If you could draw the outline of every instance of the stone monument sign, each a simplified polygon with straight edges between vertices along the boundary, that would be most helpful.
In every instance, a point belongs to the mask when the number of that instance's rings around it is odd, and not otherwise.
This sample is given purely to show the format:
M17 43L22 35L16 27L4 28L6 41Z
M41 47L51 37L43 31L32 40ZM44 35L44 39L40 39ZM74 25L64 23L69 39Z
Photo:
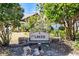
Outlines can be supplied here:
M49 40L49 36L48 33L44 32L36 32L34 33L30 33L30 40Z

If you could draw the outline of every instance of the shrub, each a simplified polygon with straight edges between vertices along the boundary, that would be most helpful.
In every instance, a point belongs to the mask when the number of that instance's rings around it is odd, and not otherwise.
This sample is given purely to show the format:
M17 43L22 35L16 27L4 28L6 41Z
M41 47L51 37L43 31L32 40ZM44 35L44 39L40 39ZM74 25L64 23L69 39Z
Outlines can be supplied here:
M74 48L79 50L79 41L75 41L74 45L73 46Z
M59 29L60 30L65 30L64 26L60 26Z
M1 41L0 43L4 46L8 46L10 42L11 36L10 34L12 33L7 29L5 30L4 30L0 33Z
M76 33L76 38L79 38L79 32Z
M63 30L59 30L60 37L63 39L65 38L65 31Z

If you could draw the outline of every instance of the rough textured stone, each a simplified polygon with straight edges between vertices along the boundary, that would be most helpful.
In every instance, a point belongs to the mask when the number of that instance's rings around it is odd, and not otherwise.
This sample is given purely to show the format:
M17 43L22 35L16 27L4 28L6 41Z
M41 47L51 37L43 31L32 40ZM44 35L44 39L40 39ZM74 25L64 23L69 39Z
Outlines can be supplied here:
M17 46L9 47L5 48L4 53L6 49L7 50L9 51L9 55L14 56L68 56L69 54L69 56L73 55L77 55L70 52L72 51L70 47L65 44L64 43L60 44L57 42L53 42L55 43L51 43L50 46L47 44L42 44L41 47L43 49L39 50L38 47L38 45L37 44L33 45L25 46L19 46L15 47ZM5 53L2 55L7 55ZM1 56L1 52L0 54ZM2 48L2 50L3 50L3 49ZM79 55L79 54L78 53L78 55Z
M38 48L35 48L33 54L33 55L38 56L36 55L40 55L40 52Z

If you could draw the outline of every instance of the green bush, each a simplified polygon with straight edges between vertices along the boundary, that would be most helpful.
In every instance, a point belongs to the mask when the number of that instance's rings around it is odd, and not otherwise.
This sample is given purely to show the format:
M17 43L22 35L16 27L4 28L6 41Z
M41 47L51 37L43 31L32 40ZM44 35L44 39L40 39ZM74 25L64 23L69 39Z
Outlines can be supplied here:
M79 38L79 32L76 33L76 38Z
M21 26L21 30L22 32L29 31L29 28L27 24L22 24Z
M79 32L77 32L76 35L75 44L74 42L74 47L77 49L79 49Z
M59 30L59 33L62 39L66 38L65 37L65 31L63 30Z
M63 30L52 30L51 32L53 35L53 37L59 37L60 36L63 40L65 37L65 31Z
M58 30L53 30L49 33L52 33L54 37L57 37L59 32Z
M7 29L5 30L3 30L0 34L1 39L0 43L4 46L8 46L10 42L11 38L11 31Z
M59 30L65 30L64 26L60 26L62 27L59 27Z
M75 41L74 46L74 48L79 49L79 41Z

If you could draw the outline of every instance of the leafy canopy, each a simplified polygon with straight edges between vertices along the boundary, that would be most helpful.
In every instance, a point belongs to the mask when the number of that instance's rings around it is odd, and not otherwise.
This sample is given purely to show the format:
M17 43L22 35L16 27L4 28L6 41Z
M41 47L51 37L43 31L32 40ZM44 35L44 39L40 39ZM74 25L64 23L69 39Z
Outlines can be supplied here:
M23 11L23 7L22 9L18 3L1 3L0 6L0 21L5 22L11 21L14 20L20 20L22 18L24 10Z
M44 5L43 3L44 11L46 15L49 19L53 19L54 21L58 21L59 19L67 17L65 18L67 18L66 21L70 19L78 12L79 12L79 4L78 3L74 4L76 3L58 3L60 4L56 3L45 3Z

